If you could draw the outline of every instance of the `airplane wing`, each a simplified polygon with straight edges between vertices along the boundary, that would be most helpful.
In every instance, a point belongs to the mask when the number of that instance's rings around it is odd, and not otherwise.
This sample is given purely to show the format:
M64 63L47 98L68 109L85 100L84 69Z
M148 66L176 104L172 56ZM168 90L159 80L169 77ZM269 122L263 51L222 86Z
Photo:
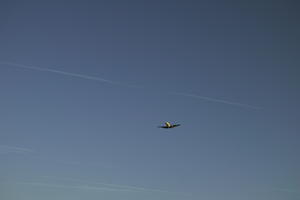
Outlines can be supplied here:
M177 127L181 125L182 124L174 124L173 127Z
M158 126L158 128L168 128L165 126Z

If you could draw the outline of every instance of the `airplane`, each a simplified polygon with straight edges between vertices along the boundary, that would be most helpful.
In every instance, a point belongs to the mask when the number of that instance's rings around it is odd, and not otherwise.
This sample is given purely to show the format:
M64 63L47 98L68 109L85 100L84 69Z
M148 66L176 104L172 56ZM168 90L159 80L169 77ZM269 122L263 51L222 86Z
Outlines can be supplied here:
M165 125L163 126L159 126L159 128L166 128L164 129L174 128L180 126L180 124L172 124L169 122L165 122Z

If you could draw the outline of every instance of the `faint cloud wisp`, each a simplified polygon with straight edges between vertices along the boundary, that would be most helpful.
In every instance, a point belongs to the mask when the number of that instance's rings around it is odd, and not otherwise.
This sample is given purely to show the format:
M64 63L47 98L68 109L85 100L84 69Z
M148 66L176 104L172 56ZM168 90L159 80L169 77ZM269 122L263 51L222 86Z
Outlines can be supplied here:
M284 192L298 194L300 195L300 190L291 189L285 188L274 188L273 190L275 191Z
M15 153L24 154L28 153L32 153L35 152L31 149L20 147L5 145L0 145L0 154Z
M119 189L106 187L102 187L87 185L71 185L55 184L39 182L18 182L15 184L26 185L41 187L49 187L53 188L68 189L72 189L89 190L103 191L120 192L132 192L132 190L123 189Z
M87 181L79 179L73 178L56 177L50 176L43 176L42 178L53 180L62 181L68 181L82 185L84 185L84 187L79 187L82 189L88 186L86 189L99 188L106 188L117 191L137 192L148 192L163 193L173 195L178 195L187 197L191 197L192 195L184 193L170 191L158 189L148 188L138 186L126 185L115 184L109 183L99 182L95 182Z

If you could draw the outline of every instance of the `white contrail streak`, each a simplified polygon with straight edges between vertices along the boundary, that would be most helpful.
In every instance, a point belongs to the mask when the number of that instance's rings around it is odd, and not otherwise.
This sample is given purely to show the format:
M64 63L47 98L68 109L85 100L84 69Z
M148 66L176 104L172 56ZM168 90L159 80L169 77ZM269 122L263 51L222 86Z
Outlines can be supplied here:
M12 153L31 153L34 151L32 150L27 148L19 147L12 146L6 145L0 145L0 152L1 154Z
M93 76L86 75L75 73L68 72L64 71L51 69L47 68L43 68L34 66L30 66L19 64L7 62L0 62L0 64L7 65L15 66L15 67L32 70L39 71L54 73L72 77L74 77L89 80L101 82L113 85L116 85L129 87L136 88L140 88L140 86L133 85L131 84L123 83L102 78Z
M175 192L157 189L141 187L137 186L127 185L114 184L101 182L91 182L73 178L68 178L48 176L43 176L44 178L49 179L53 179L63 181L70 181L79 183L83 184L94 185L100 185L111 188L115 189L119 189L137 192L154 192L170 194L177 195L186 196L190 196L192 195L183 193L177 192Z
M106 79L98 77L81 74L68 72L64 71L38 67L19 64L8 62L0 62L0 64L4 65L8 65L20 68L31 70L47 72L54 73L67 76L84 79L94 81L102 82L108 84L121 86L133 88L140 88L147 89L146 87L129 84L121 82L113 81ZM255 106L236 102L219 99L195 94L185 93L174 92L170 92L169 95L176 95L195 98L200 99L206 101L225 104L235 106L247 108L251 109L255 109L257 110L262 108Z
M235 102L219 99L209 97L205 96L198 95L194 94L186 93L181 93L175 92L173 93L168 93L170 94L184 96L191 97L207 101L213 102L226 104L236 106L248 108L255 109L262 109L259 107L255 106L241 103Z
M300 194L300 190L297 190L285 188L275 188L272 190L283 192L291 193Z
M106 187L102 187L87 185L70 185L54 184L38 182L17 182L16 184L28 185L42 187L50 187L55 188L68 189L72 189L89 190L103 191L120 192L136 192L136 191L125 189L112 188Z

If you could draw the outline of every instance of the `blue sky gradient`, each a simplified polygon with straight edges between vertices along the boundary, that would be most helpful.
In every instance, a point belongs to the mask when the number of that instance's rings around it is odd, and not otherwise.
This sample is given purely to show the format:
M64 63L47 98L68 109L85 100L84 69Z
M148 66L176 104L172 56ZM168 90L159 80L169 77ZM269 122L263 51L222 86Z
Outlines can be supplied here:
M300 48L299 4L291 1L121 1L27 1L0 1L0 8L0 169L0 199L7 200L72 200L82 199L129 200L148 200L153 199L176 200L182 199L229 200L292 200L300 198L299 122L300 114L299 52ZM167 130L156 128L166 121L181 123L179 128Z

